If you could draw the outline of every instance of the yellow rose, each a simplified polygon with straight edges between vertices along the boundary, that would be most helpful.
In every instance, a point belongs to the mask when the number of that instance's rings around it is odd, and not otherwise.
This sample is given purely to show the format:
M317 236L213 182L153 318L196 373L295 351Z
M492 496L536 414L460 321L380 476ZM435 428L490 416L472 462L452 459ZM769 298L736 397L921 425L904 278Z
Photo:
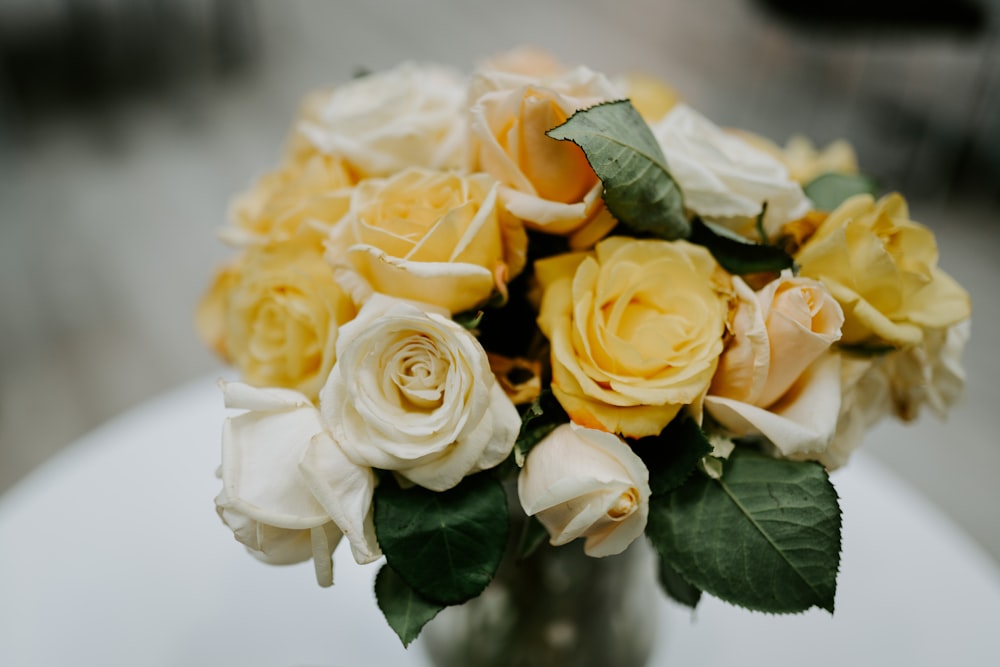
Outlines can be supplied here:
M535 79L503 73L483 72L472 82L472 125L474 164L502 182L501 197L505 206L528 226L549 233L564 235L582 232L588 240L602 236L614 226L615 220L606 210L601 199L602 186L581 149L571 142L559 141L546 136L545 132L561 124L576 111L620 96L620 92L601 75L578 67L554 78Z
M680 97L675 90L657 78L641 73L631 73L622 78L627 97L647 123L652 123L660 120L680 101Z
M566 71L566 67L552 54L539 48L527 46L522 46L511 50L494 55L481 65L478 70L482 72L488 72L505 73L518 76L533 77L558 76Z
M285 243L251 247L233 263L220 271L209 291L199 305L195 324L203 339L222 357L240 369L246 382L255 386L292 388L315 400L335 361L335 349L339 326L354 317L354 304L334 280L330 266L323 261L321 248L313 238L306 236Z
M803 275L821 281L843 308L845 317L842 342L849 344L887 344L900 347L918 344L922 341L925 328L943 329L969 317L972 310L968 293L955 281L937 266L938 254L934 234L924 226L910 220L906 201L899 194L889 194L876 202L869 195L859 195L846 201L829 216L799 250L795 257Z
M757 134L742 129L730 129L730 133L742 139L756 148L770 154L784 164L792 180L804 185L823 174L830 173L854 174L858 172L858 164L856 154L852 145L843 139L836 140L819 150L810 139L801 135L793 135L782 148L769 139Z
M552 346L553 392L574 422L589 427L636 437L658 434L684 406L700 401L708 387L722 351L731 282L706 249L681 241L638 240L614 236L599 243L593 252L557 256L536 262L536 273L544 288L539 324Z
M411 168L388 179L371 179L363 182L354 190L350 212L332 233L327 258L338 270L338 278L349 284L357 301L366 301L371 291L439 306L453 313L469 309L489 298L495 287L504 287L506 279L523 269L527 240L520 223L502 214L498 207L495 180L484 174L462 175ZM363 282L351 279L359 275Z
M222 231L223 239L237 245L256 244L286 240L301 232L306 224L329 228L347 212L353 178L341 160L314 153L302 162L291 161L261 177L251 189L237 196L231 204L229 214L230 226Z

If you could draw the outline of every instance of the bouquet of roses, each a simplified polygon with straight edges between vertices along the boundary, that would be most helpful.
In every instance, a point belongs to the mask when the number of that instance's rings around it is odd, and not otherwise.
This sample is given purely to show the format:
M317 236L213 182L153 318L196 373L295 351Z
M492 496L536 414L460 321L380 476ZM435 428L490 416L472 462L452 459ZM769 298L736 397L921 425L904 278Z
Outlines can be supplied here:
M666 86L644 77L610 78L584 67L566 68L542 54L519 50L485 63L469 78L439 66L407 64L307 96L282 163L234 201L223 237L240 251L218 274L197 311L198 330L211 347L241 372L243 382L222 382L226 406L243 411L225 420L217 513L254 556L271 564L313 561L320 586L332 584L332 552L345 538L358 564L386 559L375 581L378 604L405 644L441 609L479 596L493 577L510 541L526 554L543 538L558 546L583 538L586 555L616 555L645 534L660 559L661 582L670 596L694 606L703 591L746 608L776 613L833 607L840 552L840 510L827 472L843 464L869 427L889 413L909 421L925 406L943 416L963 388L960 355L967 338L971 304L964 289L938 267L934 235L912 219L900 194L875 197L875 183L858 173L852 149L841 141L820 152L800 138L781 148L751 133L721 129L680 101ZM523 534L510 535L511 507L525 516Z

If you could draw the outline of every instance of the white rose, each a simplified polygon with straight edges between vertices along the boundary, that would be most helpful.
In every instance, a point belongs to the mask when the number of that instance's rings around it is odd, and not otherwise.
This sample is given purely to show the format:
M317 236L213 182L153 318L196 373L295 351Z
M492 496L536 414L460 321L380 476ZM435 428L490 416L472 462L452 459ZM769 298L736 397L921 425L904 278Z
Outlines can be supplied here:
M520 427L520 416L491 373L486 354L472 334L442 315L426 312L409 303L374 294L354 320L341 328L337 347L338 361L320 395L320 409L336 442L355 464L393 471L425 488L440 492L455 486L467 475L493 467L509 456Z
M811 205L798 184L791 180L785 167L779 160L718 127L686 105L680 103L651 127L664 153L669 170L682 191L686 208L705 219L722 224L741 234L752 237L756 219L766 201L767 209L763 222L765 230L770 236L775 236L784 223L802 217L810 210Z
M755 294L739 277L733 280L739 302L733 324L732 336L722 356L705 401L705 410L733 436L764 435L785 456L825 451L835 433L841 396L839 356L828 352L832 344L840 338L844 315L839 305L820 283L785 272Z
M344 534L348 536L357 561L368 562L380 556L375 540L370 507L375 478L371 470L361 468L323 447L326 435L318 412L306 396L293 390L273 388L257 388L241 383L222 383L226 406L248 411L226 420L223 433L221 474L224 489L216 499L218 514L256 557L273 564L291 563L313 558L319 583L326 586L332 583L332 552ZM328 478L340 482L339 488L322 500L317 498L300 469L302 458L308 459L307 467L321 467Z
M435 169L449 169L461 166L464 156L465 121L464 116L466 89L459 75L447 68L404 63L392 69L364 76L334 90L316 113L316 121L303 121L299 130L320 151L345 158L361 177L385 176L409 166L420 166Z
M648 503L651 494L648 471L643 462L621 438L607 432L586 428L570 423L558 427L530 451L518 479L518 492L522 507L529 516L536 516L549 533L551 544L558 546L580 537L586 537L584 549L589 556L602 557L621 553L644 531L649 511Z

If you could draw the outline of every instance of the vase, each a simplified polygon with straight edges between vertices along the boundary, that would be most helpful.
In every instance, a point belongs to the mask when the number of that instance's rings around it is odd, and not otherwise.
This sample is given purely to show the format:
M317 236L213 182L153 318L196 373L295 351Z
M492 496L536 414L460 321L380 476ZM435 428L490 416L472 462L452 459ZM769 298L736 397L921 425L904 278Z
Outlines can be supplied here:
M657 627L657 589L651 547L640 537L623 554L602 558L591 558L584 553L582 539L557 548L545 543L527 558L519 559L509 549L494 580L480 596L460 606L446 608L423 630L423 644L433 664L439 667L529 667L592 666L639 667L648 663Z

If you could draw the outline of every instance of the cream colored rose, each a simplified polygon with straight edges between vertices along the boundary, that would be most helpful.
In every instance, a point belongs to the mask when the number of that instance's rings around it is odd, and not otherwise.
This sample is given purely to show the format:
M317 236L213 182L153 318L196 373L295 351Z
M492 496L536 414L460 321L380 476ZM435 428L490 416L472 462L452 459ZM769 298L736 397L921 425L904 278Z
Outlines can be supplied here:
M325 587L332 583L332 553L343 535L341 525L354 535L364 535L367 522L369 535L374 535L370 509L374 480L371 470L357 467L341 457L336 466L342 479L351 480L346 493L340 492L333 504L347 509L339 512L340 524L336 523L310 490L299 470L300 459L314 446L313 441L324 433L318 412L306 396L292 390L255 388L241 383L223 383L226 407L247 411L226 420L223 433L221 475L224 488L216 499L218 514L252 554L270 564L286 564L313 558L318 582ZM364 546L366 562L378 558L377 544ZM359 496L361 500L352 505L343 501ZM373 547L376 553L366 552Z
M964 349L970 334L970 320L965 320L945 329L929 329L924 331L922 344L887 354L877 370L886 376L892 400L893 411L898 418L904 421L911 421L917 418L922 407L926 405L939 419L945 419L949 410L963 394L965 382L965 372L961 362Z
M318 240L307 235L288 242L250 248L234 262L220 271L198 308L196 326L203 339L221 356L240 370L245 381L255 386L292 388L314 399L334 364L338 327L353 317L355 308L350 298L334 280L332 269L324 261Z
M637 538L643 534L648 516L650 495L649 474L643 462L622 439L612 434L571 424L562 424L530 451L518 478L519 499L526 514L537 517L549 533L551 544L558 546L585 536L584 552L593 557L603 557L621 553Z
M705 402L705 409L733 437L762 435L768 438L783 455L821 451L828 446L835 432L841 395L839 357L829 353L831 345L839 339L843 316L839 306L818 281L792 276L788 270L758 293L752 292L740 278L734 278L739 303L732 327L732 335L722 356Z
M663 151L671 174L683 193L685 207L691 212L750 238L756 237L755 222L766 202L767 209L762 222L768 235L776 235L782 225L807 213L811 205L798 183L791 180L785 167L780 161L723 130L685 104L678 104L661 120L653 124L651 128Z
M373 179L363 182L355 189L349 213L331 235L326 259L337 268L338 279L351 289L357 301L365 301L373 291L401 298L429 303L454 313L469 309L488 299L495 289L503 289L507 280L523 268L528 240L520 223L504 215L497 205L496 182L485 174L463 175L414 169L406 170L388 179Z
M970 317L971 309L969 296L961 286L937 266L938 254L934 235L928 228L910 220L906 201L897 194L891 194L875 202L869 195L859 195L848 200L831 213L794 256L801 268L801 274L821 281L841 305L845 315L842 342L850 344L887 344L900 347L920 344L926 328L943 329Z
M545 132L561 124L577 110L587 108L597 103L622 97L620 93L603 75L579 67L554 77L538 79L500 72L481 72L471 83L471 124L474 168L485 171L502 183L501 200L511 213L524 221L527 226L550 233L564 235L576 233L584 238L579 243L591 243L611 229L616 222L603 206L601 183L589 165L582 149L570 142L558 141L546 136Z
M229 226L219 232L225 241L234 245L263 244L287 240L304 232L306 227L328 229L348 211L351 187L354 181L341 160L318 154L308 157L304 162L288 162L281 167L262 176L251 189L235 197L229 208Z
M464 164L465 115L466 88L459 75L446 68L405 63L392 69L364 76L334 90L324 104L316 111L317 121L303 121L299 130L320 152L343 157L360 178L389 175L410 166L443 169L459 168Z
M821 451L799 453L789 458L805 460L817 460L829 470L834 470L846 464L850 456L861 444L865 435L874 425L891 412L891 402L887 378L878 368L882 358L849 354L839 354L841 397L834 436L827 448Z
M495 466L509 456L521 424L517 411L493 377L485 353L471 333L440 314L425 312L404 302L375 294L352 322L342 328L337 347L338 361L320 395L320 409L335 441L355 464L393 471L421 486L438 492L451 488L468 475Z
M681 241L673 242L612 237L597 244L594 253L579 253L554 257L536 262L536 274L545 288L538 323L552 345L552 391L575 423L633 437L658 434L684 406L699 402L708 388L722 351L731 282L706 249Z

